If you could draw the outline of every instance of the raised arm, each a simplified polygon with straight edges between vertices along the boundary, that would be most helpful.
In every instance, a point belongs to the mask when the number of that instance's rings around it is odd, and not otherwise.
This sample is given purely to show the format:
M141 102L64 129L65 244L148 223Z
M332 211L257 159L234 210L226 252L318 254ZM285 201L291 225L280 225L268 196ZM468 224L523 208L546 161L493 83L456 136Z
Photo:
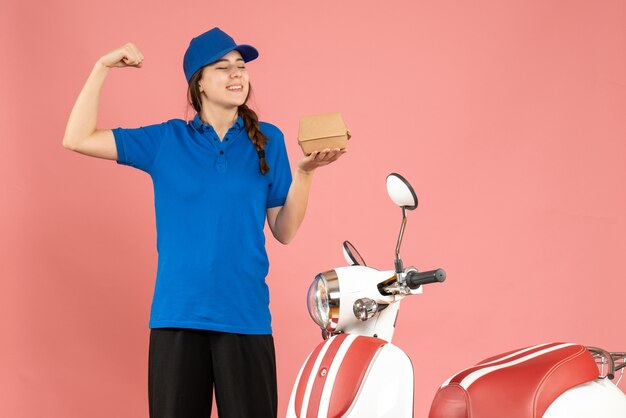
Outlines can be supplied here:
M114 67L142 67L143 53L132 43L128 43L123 46L112 51L103 56L97 61L92 70L71 111L62 142L63 147L90 156L114 160L118 158L114 137L111 129L97 129L97 121L100 92L109 70Z

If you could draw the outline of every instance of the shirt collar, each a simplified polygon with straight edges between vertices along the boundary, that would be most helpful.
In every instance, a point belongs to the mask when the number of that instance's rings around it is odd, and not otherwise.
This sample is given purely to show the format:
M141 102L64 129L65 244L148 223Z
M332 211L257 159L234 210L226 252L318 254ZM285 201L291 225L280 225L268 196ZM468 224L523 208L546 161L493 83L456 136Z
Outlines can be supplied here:
M197 113L190 123L199 131L210 131L214 130L213 126L209 124L204 123L201 119ZM235 129L237 132L244 128L244 122L242 116L238 115L238 116L234 124L230 129Z

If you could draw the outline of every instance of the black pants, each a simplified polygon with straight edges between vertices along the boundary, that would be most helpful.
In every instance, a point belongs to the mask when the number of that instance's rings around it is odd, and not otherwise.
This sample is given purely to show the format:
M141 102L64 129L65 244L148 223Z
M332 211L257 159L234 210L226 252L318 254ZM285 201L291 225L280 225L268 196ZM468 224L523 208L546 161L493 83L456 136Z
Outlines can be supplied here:
M149 361L149 409L151 418L210 418L212 406L212 391L214 386L219 418L277 418L276 362L272 335L245 335L192 329L170 328L153 328L150 334Z

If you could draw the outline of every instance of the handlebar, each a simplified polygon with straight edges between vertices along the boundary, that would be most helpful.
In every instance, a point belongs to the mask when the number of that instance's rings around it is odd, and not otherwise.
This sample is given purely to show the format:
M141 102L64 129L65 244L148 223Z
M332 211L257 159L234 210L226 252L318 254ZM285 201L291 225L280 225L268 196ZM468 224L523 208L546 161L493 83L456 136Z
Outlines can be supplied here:
M405 279L406 284L409 288L413 290L418 289L421 285L433 283L437 283L444 282L446 278L446 272L442 269L435 270L429 271L418 273L420 272L412 271L408 273Z

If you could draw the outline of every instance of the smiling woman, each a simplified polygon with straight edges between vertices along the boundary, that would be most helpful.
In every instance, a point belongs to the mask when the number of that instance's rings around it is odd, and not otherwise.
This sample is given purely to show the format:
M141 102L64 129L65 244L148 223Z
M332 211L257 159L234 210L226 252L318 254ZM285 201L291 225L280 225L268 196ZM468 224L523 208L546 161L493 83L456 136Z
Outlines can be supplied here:
M269 270L264 231L266 220L274 237L284 245L291 241L304 218L313 174L316 169L337 160L345 151L329 149L302 157L292 175L283 134L275 125L259 120L256 113L246 105L252 87L245 64L260 55L253 46L237 43L218 27L191 39L184 57L183 67L188 86L188 101L197 113L191 121L176 119L137 128L96 129L99 92L108 71L114 67L143 66L143 55L132 42L110 52L99 59L72 109L63 141L64 147L86 155L117 160L118 164L131 166L150 174L154 187L157 234L158 266L150 317L149 378L150 417L210 416L212 392L214 387L220 416L277 417L276 365L269 307L269 290L265 280Z

